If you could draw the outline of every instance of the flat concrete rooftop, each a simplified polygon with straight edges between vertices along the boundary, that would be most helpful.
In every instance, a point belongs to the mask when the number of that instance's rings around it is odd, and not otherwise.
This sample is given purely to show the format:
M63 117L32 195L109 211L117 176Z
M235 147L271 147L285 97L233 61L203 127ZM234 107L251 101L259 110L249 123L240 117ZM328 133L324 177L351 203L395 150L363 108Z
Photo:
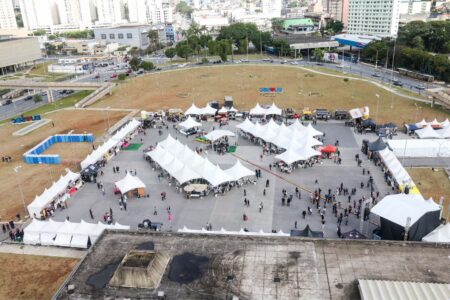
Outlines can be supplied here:
M273 237L224 236L152 232L119 232L107 231L99 239L56 295L54 299L158 299L158 292L164 292L166 299L229 299L233 295L243 299L360 299L356 279L394 280L445 283L450 283L449 261L450 245L439 245L405 242L331 240ZM143 248L168 253L171 258L158 288L154 290L112 287L108 283L118 264L130 250ZM75 286L74 293L68 294L66 286L70 284Z

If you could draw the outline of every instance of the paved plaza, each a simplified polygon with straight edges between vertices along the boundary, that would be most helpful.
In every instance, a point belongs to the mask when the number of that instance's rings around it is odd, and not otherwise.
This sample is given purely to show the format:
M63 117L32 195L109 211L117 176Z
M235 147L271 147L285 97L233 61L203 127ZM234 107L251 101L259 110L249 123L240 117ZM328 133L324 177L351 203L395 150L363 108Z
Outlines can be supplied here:
M210 223L214 230L226 229L235 231L245 227L250 231L264 231L281 230L286 233L293 229L296 220L298 229L303 229L308 223L313 230L322 230L321 218L315 206L311 204L310 193L321 187L323 196L330 188L333 194L341 183L350 190L357 187L356 195L352 197L350 205L364 196L369 197L370 188L360 188L361 182L367 183L369 176L367 172L363 175L362 168L369 170L374 179L375 191L380 191L380 199L389 192L379 168L374 166L360 151L362 137L374 140L375 136L359 136L354 134L352 128L345 127L343 122L329 122L318 122L315 128L325 133L324 144L333 144L339 139L342 164L338 165L329 159L306 169L296 169L290 174L282 173L275 169L269 170L269 164L274 162L274 155L266 156L260 159L262 148L240 137L233 138L229 141L239 143L235 154L217 155L213 150L203 154L214 164L218 164L224 169L231 167L239 157L244 165L253 170L258 168L262 170L262 178L255 184L247 184L240 188L234 188L223 196L210 195L199 199L187 199L165 180L158 181L159 170L153 170L150 163L146 161L142 150L166 138L169 133L193 149L206 146L195 141L195 136L186 137L176 132L170 122L168 130L164 129L160 137L157 129L146 129L146 135L140 134L134 137L132 143L140 143L142 138L143 147L136 151L122 151L115 157L111 159L103 169L104 175L97 178L104 184L106 195L102 195L96 184L88 183L68 201L68 209L56 212L54 219L58 221L64 220L68 216L73 223L82 220L90 222L103 221L103 215L112 208L114 221L136 228L139 223L146 219L164 223L163 230L177 230L185 226L190 229L200 229ZM113 193L114 183L125 176L125 170L137 171L137 175L146 185L146 193L150 198L132 198L127 200L127 211L119 209L119 196ZM337 219L332 213L332 207L328 204L325 216L326 222L323 230L326 237L337 237ZM341 224L342 233L354 229L359 229L360 220L351 214L348 225ZM283 188L287 190L288 195L293 194L294 198L290 206L282 206L281 200ZM339 212L349 205L347 196L336 196L342 208ZM233 122L221 128L237 132L237 122ZM209 132L213 126L218 127L217 123L203 122L203 129ZM312 214L303 219L301 213L309 206L314 209ZM362 167L358 167L354 157L358 152L363 161ZM365 221L364 232L372 231L375 227ZM244 206L244 188L250 201L250 207ZM301 189L301 200L295 197L295 186ZM167 221L167 209L169 205L173 216L171 221ZM167 199L163 202L160 196L161 192L167 192ZM113 173L113 166L120 166L120 174ZM270 187L263 193L267 178L270 182ZM378 222L377 217L371 216L370 223ZM245 212L249 219L244 222L242 217ZM94 221L90 218L89 209L93 211ZM260 213L258 207L262 201L263 208ZM155 206L158 214L154 215Z

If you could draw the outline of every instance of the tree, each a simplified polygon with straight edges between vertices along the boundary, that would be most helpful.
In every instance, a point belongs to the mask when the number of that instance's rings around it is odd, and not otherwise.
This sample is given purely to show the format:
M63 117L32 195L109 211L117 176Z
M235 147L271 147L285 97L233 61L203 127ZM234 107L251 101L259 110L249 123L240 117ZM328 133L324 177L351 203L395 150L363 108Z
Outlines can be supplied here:
M133 57L129 62L129 64L133 71L137 71L139 69L140 61L137 57Z
M243 40L239 41L238 48L238 53L241 54L245 54L247 51L248 44L247 39L241 39Z
M48 36L48 40L51 40L52 41L57 39L57 36L52 34Z
M37 30L33 31L33 36L42 36L46 35L47 31L46 33L46 30L42 29Z
M231 54L231 48L232 46L230 41L226 40L222 40L217 42L217 48L216 46L217 53L220 57L223 62L227 61L227 56L230 52Z
M126 79L126 74L123 73L118 75L118 80L122 81Z
M217 43L219 42L212 40L211 39L208 43L208 51L209 55L217 55L218 51L217 47L218 47Z
M138 55L139 51L139 48L135 47L132 47L128 52L130 55L134 57Z
M421 36L415 36L410 43L412 47L420 50L424 50L424 42Z
M320 61L319 62L323 60L325 52L323 49L317 48L315 50L314 48L313 55L316 61Z
M140 64L140 68L144 69L145 71L149 71L155 68L153 63L148 61L142 61Z
M151 44L156 45L158 43L159 39L159 35L157 30L150 30L147 35L147 36L149 39Z
M202 34L199 39L200 46L203 48L206 48L208 44L209 41L213 39L212 38L210 35L206 35Z
M276 50L276 54L280 56L285 56L290 54L291 52L290 45L284 40L280 39L276 39L272 41L272 45Z
M272 30L276 32L278 32L284 29L284 20L279 18L273 18L271 21L272 26Z
M193 11L193 10L186 2L182 1L176 5L175 10L175 11L187 16L190 17Z
M326 30L332 31L333 34L336 34L342 32L343 28L344 27L342 22L335 20L331 20L327 23Z
M188 46L187 42L181 42L177 44L176 49L177 56L184 58L187 61L192 54L193 53L192 49Z
M42 101L42 96L39 94L34 94L33 99L34 102L37 103Z
M165 52L165 56L169 58L172 62L172 59L175 55L176 54L176 50L172 47L170 48L168 48Z
M50 43L46 43L44 44L45 50L47 55L54 55L56 54L56 50L57 50L56 46Z

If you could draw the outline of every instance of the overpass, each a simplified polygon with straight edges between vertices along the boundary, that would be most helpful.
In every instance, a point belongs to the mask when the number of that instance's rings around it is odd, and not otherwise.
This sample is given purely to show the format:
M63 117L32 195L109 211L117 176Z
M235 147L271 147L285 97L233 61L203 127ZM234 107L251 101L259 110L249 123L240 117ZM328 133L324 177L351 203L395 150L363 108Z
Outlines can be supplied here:
M432 98L432 108L436 102L438 104L447 109L450 109L450 88L446 88L440 87L439 88L435 88L427 89L426 91L428 95Z
M81 103L86 103L86 105L90 104L94 102L102 97L107 94L111 94L114 84L110 83L82 82L75 82L71 81L63 82L45 82L25 80L9 80L7 81L0 81L0 89L23 89L44 90L48 91L49 98L48 99L49 102L53 102L52 93L49 91L56 90L75 90L79 91L86 90L94 90L94 92L87 96ZM95 101L91 100L96 99Z

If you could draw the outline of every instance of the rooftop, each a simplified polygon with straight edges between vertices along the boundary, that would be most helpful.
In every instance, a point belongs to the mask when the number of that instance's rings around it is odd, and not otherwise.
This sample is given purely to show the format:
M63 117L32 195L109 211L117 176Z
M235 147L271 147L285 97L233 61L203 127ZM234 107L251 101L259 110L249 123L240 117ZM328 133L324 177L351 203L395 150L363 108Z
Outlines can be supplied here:
M309 239L295 238L227 236L150 232L119 232L107 231L101 237L55 296L56 299L126 298L139 299L158 299L158 292L163 292L168 299L225 299L226 295L233 295L243 299L359 299L358 279L393 280L441 283L450 283L450 275L448 268L450 245L438 245L419 243ZM157 289L144 289L113 287L109 285L110 279L125 256L134 249L160 251L171 257ZM74 285L73 293L67 291L66 285ZM88 283L95 276L95 284ZM412 259L412 253L421 259Z

